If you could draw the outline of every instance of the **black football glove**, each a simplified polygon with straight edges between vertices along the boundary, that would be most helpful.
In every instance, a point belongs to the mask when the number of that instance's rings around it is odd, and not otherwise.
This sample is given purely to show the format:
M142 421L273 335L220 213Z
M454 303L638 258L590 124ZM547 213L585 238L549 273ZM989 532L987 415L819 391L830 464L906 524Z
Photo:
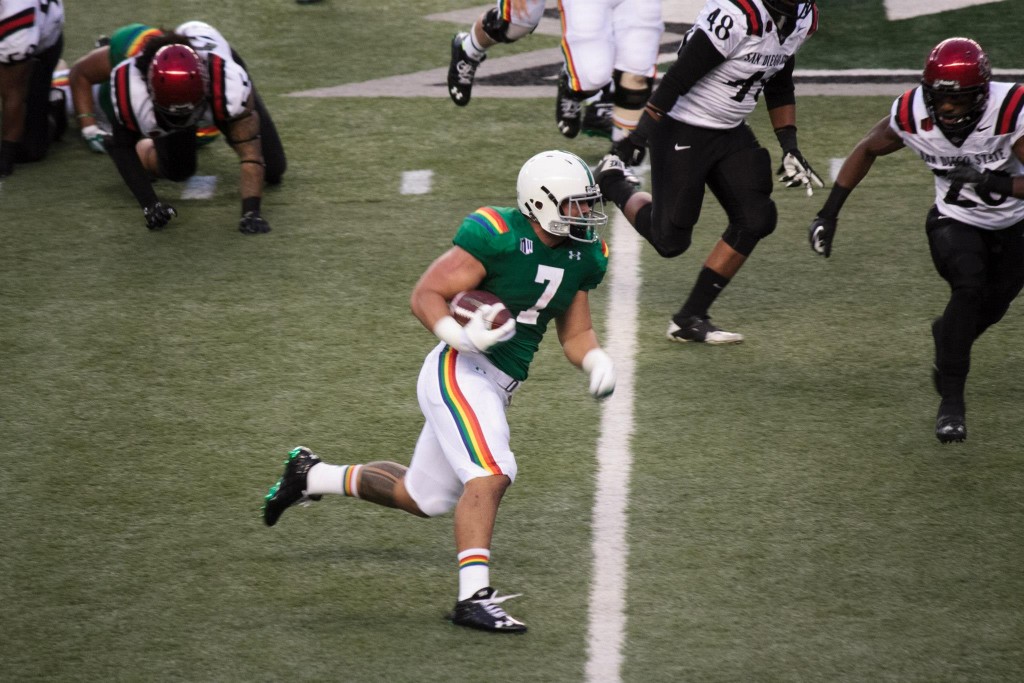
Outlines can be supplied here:
M634 130L629 136L620 140L612 145L612 153L624 162L627 166L636 166L642 163L646 155L646 140Z
M268 222L257 213L252 211L246 213L241 217L238 228L241 233L246 234L260 234L270 232L271 228Z
M833 217L825 217L818 215L812 222L809 228L808 237L812 250L818 254L823 255L826 259L830 257L833 240L837 226L837 218Z
M946 172L946 178L952 182L964 184L974 184L976 191L992 195L1010 196L1013 192L1013 181L1011 176L1000 175L987 171L980 171L972 166L966 165L958 165Z
M642 114L634 130L625 138L613 144L612 153L616 155L628 166L636 166L642 163L645 158L649 137L659 122L646 109Z
M148 229L153 230L158 230L163 228L169 223L171 219L177 216L177 211L171 206L158 201L143 209L147 224Z

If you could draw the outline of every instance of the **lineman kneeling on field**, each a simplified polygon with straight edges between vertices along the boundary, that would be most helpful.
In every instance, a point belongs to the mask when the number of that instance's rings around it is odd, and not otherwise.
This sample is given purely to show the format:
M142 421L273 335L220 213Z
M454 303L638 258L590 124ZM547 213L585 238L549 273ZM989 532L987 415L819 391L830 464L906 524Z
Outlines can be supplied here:
M153 176L181 182L196 173L196 127L211 120L239 156L241 167L240 187L243 206L239 229L244 234L268 233L270 226L260 213L263 183L279 184L287 167L283 147L271 118L257 92L241 58L216 29L200 21L184 23L172 33L148 39L142 53L118 65L111 74L111 90L115 119L108 150L123 178L142 208L149 229L162 229L177 213L173 207L159 201L150 181Z

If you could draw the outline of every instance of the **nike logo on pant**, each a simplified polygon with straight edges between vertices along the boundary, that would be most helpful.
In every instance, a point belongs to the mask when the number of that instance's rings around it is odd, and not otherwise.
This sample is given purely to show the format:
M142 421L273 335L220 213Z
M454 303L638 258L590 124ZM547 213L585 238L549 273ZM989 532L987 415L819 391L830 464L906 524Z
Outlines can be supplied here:
M688 149L692 146L688 145L680 145L676 144L673 148L677 151L681 151L687 149Z

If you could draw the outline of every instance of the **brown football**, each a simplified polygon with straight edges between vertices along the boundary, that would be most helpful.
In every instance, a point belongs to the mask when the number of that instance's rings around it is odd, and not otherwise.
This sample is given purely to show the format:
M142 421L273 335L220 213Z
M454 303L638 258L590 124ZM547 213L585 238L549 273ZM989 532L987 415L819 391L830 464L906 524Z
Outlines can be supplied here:
M449 308L452 315L461 325L465 325L478 308L488 304L494 307L487 317L491 329L500 327L512 317L510 312L500 298L490 292L483 290L469 290L458 293L449 303Z

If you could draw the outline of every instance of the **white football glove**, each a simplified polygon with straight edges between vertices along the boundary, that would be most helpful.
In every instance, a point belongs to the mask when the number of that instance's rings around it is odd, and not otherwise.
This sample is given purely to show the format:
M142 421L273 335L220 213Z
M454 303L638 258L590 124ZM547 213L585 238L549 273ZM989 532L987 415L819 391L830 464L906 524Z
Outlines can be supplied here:
M490 329L490 323L486 318L492 312L494 305L486 304L479 307L473 314L463 329L466 337L476 351L485 352L495 344L509 340L515 335L515 320L511 319L501 326L494 329Z
M490 324L486 317L493 310L493 305L484 305L475 311L465 326L460 325L452 316L446 316L442 318L434 325L433 332L440 339L456 350L463 352L483 352L500 342L509 341L515 334L515 318L511 319L499 328L490 329Z
M813 185L817 185L819 188L824 187L824 183L807 161L797 150L785 154L782 163L782 167L779 171L780 175L779 180L789 187L805 186L808 198L813 195Z
M90 125L81 129L81 136L91 150L98 153L106 153L104 142L111 134L96 125Z
M610 356L600 348L594 348L583 357L582 368L589 373L590 380L589 391L594 398L601 399L608 397L614 392L616 380L614 364Z

